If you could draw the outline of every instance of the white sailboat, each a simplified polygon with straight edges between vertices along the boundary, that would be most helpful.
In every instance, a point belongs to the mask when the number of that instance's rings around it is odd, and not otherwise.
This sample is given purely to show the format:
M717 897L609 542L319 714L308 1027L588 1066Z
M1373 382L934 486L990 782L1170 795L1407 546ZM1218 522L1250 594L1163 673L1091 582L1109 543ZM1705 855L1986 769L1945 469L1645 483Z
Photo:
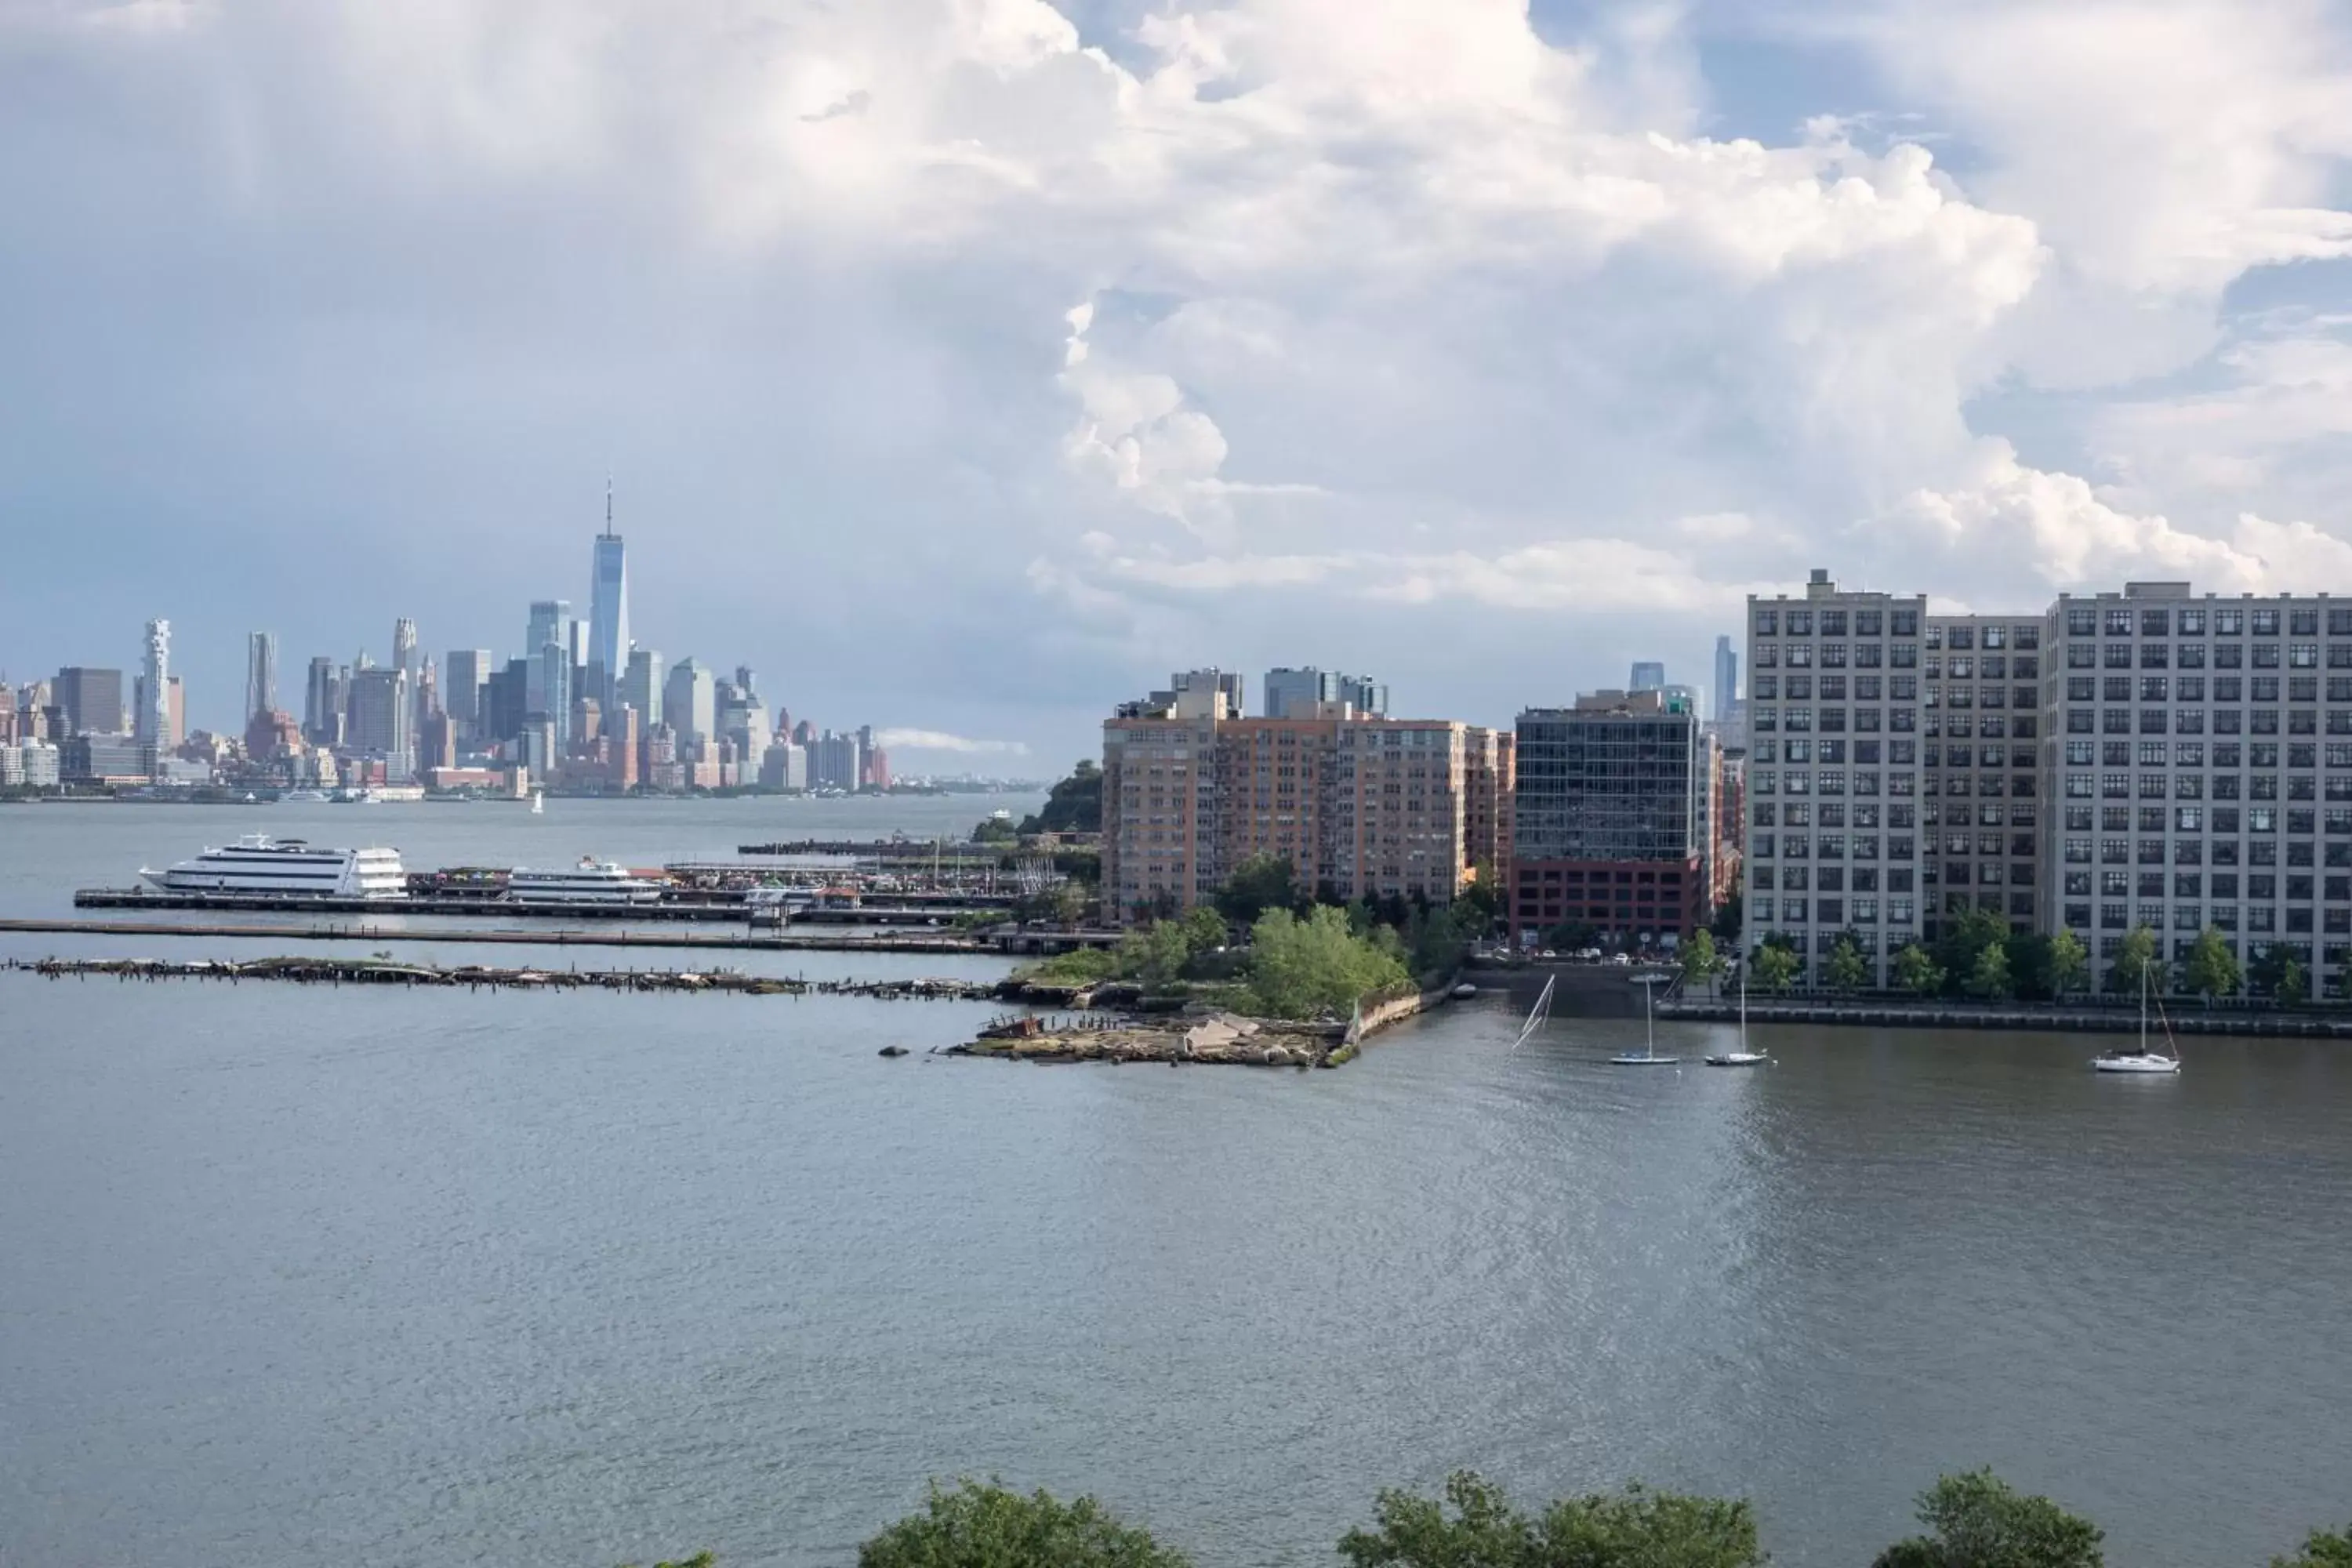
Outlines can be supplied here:
M530 812L533 815L543 815L544 807L544 796L542 791L534 791L530 799Z
M1738 1049L1712 1054L1704 1058L1705 1064L1713 1067L1745 1067L1768 1065L1770 1059L1768 1054L1750 1050L1748 1045L1746 1004L1746 984L1747 963L1743 958L1740 968L1739 1000L1739 1042Z
M1654 1013L1652 1008L1653 986L1645 982L1643 986L1645 1002L1645 1045L1643 1053L1623 1053L1609 1058L1610 1065L1629 1066L1675 1065L1680 1058L1674 1057L1661 1057L1655 1053Z
M2181 1065L2176 1042L2171 1042L2168 1021L2165 1027L2171 1048L2169 1054L2151 1050L2147 1036L2150 972L2153 964L2143 964L2140 1002L2139 1041L2137 1050L2105 1052L2092 1059L2095 1072L2125 1074L2178 1074Z

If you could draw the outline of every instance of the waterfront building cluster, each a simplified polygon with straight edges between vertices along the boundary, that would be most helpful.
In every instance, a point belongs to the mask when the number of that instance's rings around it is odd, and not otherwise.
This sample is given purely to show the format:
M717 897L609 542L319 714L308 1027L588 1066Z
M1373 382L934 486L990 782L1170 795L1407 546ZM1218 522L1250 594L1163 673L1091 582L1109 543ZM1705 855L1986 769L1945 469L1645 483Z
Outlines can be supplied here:
M247 637L242 727L227 734L187 730L184 682L170 671L170 623L147 622L138 672L127 685L121 668L65 666L51 679L0 687L0 786L182 786L212 784L408 794L470 788L520 795L538 787L612 793L747 788L834 793L889 790L895 781L889 757L868 725L836 733L770 703L750 667L725 671L695 657L670 662L630 636L626 543L614 526L608 489L604 529L593 541L588 615L558 597L530 603L520 651L501 659L488 647L452 648L438 661L423 650L415 619L395 619L388 661L310 658L297 694L282 677L278 635L257 630Z
M2209 927L2245 959L2281 948L2332 992L2342 990L2352 952L2352 604L2325 595L2219 597L2179 582L2133 583L2012 615L1930 616L1925 597L1845 591L1817 570L1803 596L1750 599L1746 912L1750 940L1783 934L1811 959L1850 939L1883 981L1895 954L1970 910L1994 914L2018 931L2074 933L2101 972L2133 930L2147 929L2176 960Z
M1712 918L1738 884L1738 773L1690 688L1667 683L1662 665L1636 665L1633 688L1583 695L1569 709L1530 709L1507 731L1448 719L1409 720L1387 714L1388 687L1370 679L1282 668L1268 672L1262 716L1248 718L1242 676L1215 668L1176 673L1168 688L1120 706L1103 726L1103 886L1106 914L1127 924L1204 902L1248 860L1271 854L1289 863L1297 888L1328 899L1402 900L1444 906L1486 879L1517 940L1532 944L1559 926L1580 926L1623 946L1670 945Z

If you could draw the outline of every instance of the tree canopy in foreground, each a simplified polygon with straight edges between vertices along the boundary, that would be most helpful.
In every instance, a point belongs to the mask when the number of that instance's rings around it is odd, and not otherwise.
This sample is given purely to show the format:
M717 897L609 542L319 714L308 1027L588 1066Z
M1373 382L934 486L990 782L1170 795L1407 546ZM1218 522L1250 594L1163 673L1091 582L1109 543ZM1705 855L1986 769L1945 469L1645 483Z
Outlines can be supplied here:
M1191 1568L1189 1558L1158 1544L1148 1532L1121 1524L1088 1496L1066 1504L1042 1490L1024 1496L994 1484L982 1484L966 1479L951 1489L931 1485L924 1510L890 1526L859 1548L858 1568Z

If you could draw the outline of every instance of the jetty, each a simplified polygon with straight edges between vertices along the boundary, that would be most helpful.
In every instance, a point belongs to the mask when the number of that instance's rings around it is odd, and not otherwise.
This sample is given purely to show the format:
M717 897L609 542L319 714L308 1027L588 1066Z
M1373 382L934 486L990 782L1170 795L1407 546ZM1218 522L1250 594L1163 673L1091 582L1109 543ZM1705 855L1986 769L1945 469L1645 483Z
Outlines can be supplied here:
M866 981L759 975L733 970L599 970L445 966L383 958L275 956L243 962L223 960L73 959L8 960L4 968L51 980L111 978L119 982L178 980L455 988L587 990L757 995L835 995L882 1000L988 1001L1004 994L1004 984L940 977Z

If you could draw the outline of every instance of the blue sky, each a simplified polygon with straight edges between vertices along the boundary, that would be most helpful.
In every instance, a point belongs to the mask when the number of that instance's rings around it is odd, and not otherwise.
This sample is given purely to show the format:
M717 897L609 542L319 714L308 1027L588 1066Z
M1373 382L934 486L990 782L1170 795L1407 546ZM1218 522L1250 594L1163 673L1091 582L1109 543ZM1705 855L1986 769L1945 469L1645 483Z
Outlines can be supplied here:
M0 2L0 668L20 680L66 663L133 664L141 620L167 615L199 724L234 719L245 631L276 629L287 662L386 650L394 616L415 616L428 647L515 647L531 598L582 600L608 469L632 549L635 631L667 657L751 665L796 716L908 731L900 763L1045 773L1093 747L1097 716L1176 666L1309 663L1376 671L1405 711L1488 721L1622 679L1638 656L1696 681L1746 592L1784 590L1819 564L1847 579L2009 608L2138 575L2352 592L2342 514L2352 406L2352 26L2342 5L2160 0L1511 5L1492 0L877 0L679 8L637 0Z

